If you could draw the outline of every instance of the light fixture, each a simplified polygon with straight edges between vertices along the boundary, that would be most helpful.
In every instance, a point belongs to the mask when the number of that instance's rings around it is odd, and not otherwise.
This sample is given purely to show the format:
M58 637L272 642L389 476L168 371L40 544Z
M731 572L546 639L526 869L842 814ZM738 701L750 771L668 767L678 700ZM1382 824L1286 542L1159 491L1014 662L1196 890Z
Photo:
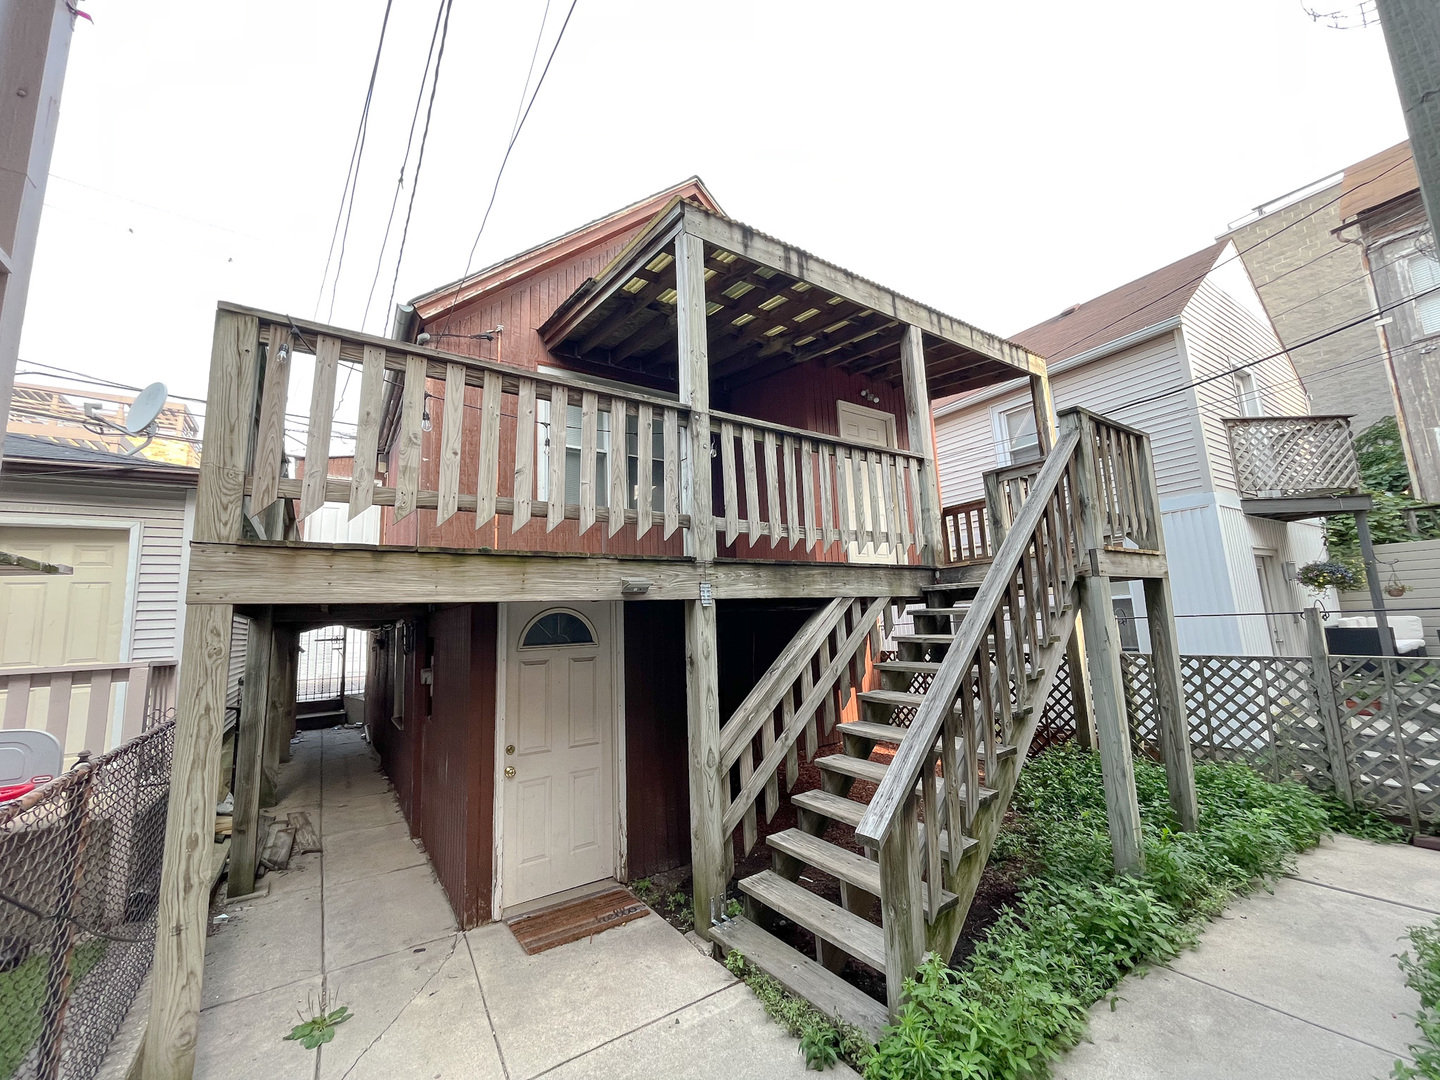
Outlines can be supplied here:
M422 413L421 428L423 432L428 432L432 431L433 425L428 406L429 401L432 396L425 392L422 408Z
M432 333L426 332L421 333L416 337L415 344L424 345L436 339L447 338L493 341L496 334L503 331L503 326L497 326L494 331L472 334Z
M861 389L859 395L862 399L872 403L877 404L881 401L880 397L876 394L868 389Z

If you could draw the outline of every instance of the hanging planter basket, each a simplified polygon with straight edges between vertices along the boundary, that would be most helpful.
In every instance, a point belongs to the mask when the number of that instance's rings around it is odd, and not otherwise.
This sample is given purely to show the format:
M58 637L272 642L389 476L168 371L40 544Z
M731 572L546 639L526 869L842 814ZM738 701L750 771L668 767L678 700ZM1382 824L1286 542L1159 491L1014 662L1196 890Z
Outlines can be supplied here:
M1334 588L1346 591L1360 588L1364 580L1363 575L1347 564L1333 560L1311 562L1299 568L1296 574L1296 581L1309 588L1318 589Z

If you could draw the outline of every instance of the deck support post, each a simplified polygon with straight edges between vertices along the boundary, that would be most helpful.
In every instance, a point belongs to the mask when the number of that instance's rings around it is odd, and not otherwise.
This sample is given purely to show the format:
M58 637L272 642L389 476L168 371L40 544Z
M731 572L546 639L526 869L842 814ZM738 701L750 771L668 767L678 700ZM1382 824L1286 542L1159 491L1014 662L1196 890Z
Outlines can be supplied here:
M943 549L942 543L940 505L931 409L925 371L922 330L917 326L907 325L901 341L901 370L907 422L907 435L910 453L921 455L918 473L918 482L920 503L917 542L921 563L928 566L938 565Z
M702 584L702 598L685 602L688 746L694 922L696 931L705 938L724 898L730 864L725 847L728 838L722 834L723 802L721 798L717 612L707 584ZM682 230L676 241L676 301L679 399L689 410L689 475L683 479L688 488L691 525L688 544L704 581L714 563L717 548L713 514L707 320L705 288L704 243L700 238Z
M1368 523L1368 511L1356 510L1353 515L1356 527L1359 547L1366 575L1368 589L1374 611L1382 657L1391 657L1395 656L1393 635L1388 622L1384 596L1380 583L1379 571L1373 547L1371 534Z
M1129 727L1125 708L1120 660L1122 646L1113 607L1111 580L1096 573L1079 578L1081 617L1089 653L1088 662L1094 720L1101 759L1108 820L1115 870L1122 873L1143 873L1144 865ZM1060 419L1061 431L1080 430L1077 495L1080 509L1081 558L1087 560L1103 546L1099 481L1096 473L1094 425L1087 413L1068 410Z
M1308 645L1313 667L1313 683L1335 790L1348 807L1354 807L1354 793L1350 778L1348 753L1344 736L1345 728L1342 720L1331 669L1330 656L1323 626L1323 607L1317 602L1306 612L1305 619Z
M264 807L274 806L278 800L279 764L289 758L289 734L287 730L286 703L290 702L290 713L293 718L294 690L293 669L289 669L287 682L287 667L291 654L291 643L297 639L294 630L286 626L273 626L268 666L262 761L260 780L260 805Z
M233 607L228 604L189 604L186 621L152 971L150 1012L141 1059L141 1080L188 1080L193 1075L199 1018L213 851L215 792L218 785ZM224 310L217 313L209 377L205 452L201 462L194 531L195 541L229 543L239 538L242 499L257 388L258 318Z
M1096 749L1096 737L1093 704L1083 626L1077 619L1066 647L1066 660L1070 684L1076 743L1081 749L1092 750Z
M259 616L250 620L237 740L232 839L229 861L227 895L232 898L254 893L259 846L260 809L263 799L263 771L273 643L273 610L266 607Z
M296 731L296 709L299 639L299 631L293 627L277 627L275 632L277 645L276 653L279 669L277 678L280 691L280 704L278 742L278 763L286 763L291 760L292 744Z
M1166 773L1170 807L1182 831L1193 832L1198 828L1198 806L1187 712L1174 614L1174 604L1169 578L1144 578L1144 595L1151 640L1151 666L1155 694L1157 730Z
M926 938L919 843L918 798L912 793L904 800L892 826L883 838L879 854L881 881L881 908L887 968L886 986L887 1004L891 1020L896 1021L904 1004L903 987L905 979L912 976L923 958Z

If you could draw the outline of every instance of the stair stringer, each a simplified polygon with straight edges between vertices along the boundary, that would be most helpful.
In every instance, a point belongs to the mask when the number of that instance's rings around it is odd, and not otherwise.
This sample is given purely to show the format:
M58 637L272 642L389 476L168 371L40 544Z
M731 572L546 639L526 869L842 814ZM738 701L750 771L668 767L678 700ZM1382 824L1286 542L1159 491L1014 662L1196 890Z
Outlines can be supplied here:
M1041 677L1032 684L1022 704L1034 705L1015 728L1016 752L1000 760L993 779L987 776L985 785L998 791L997 797L980 808L970 831L978 846L959 862L957 870L946 878L945 887L959 897L959 903L926 926L926 949L948 958L952 955L1006 811L1013 796L1020 772L1026 762L1029 748L1062 659L1075 626L1078 613L1078 595L1073 587L1059 624L1057 639L1040 652Z

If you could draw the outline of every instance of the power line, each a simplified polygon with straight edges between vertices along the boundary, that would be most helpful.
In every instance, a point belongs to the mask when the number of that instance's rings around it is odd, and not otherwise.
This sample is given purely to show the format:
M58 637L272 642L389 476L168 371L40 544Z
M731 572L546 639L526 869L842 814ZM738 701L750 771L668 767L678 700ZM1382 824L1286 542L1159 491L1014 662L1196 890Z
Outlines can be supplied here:
M571 0L570 6L540 75L525 107L514 127L496 175L490 196L474 241L468 255L464 273L457 283L451 303L439 325L442 330L447 326L458 302L460 292L469 275L475 254L497 197L499 188L508 160L541 89L577 4L579 0ZM543 37L544 25L543 19L539 34ZM524 88L522 87L522 101L524 98ZM527 72L526 85L530 78ZM537 36L537 53L539 41Z
M438 87L448 31L448 25L454 0L445 0L445 11L429 101L426 111L426 119L420 143L415 172L412 183L405 221L395 267L395 272L386 311L392 309L405 249L411 217L426 148L435 98Z
M1091 339L1166 299L1195 285L1220 266L1225 265L1281 235L1320 211L1333 205L1348 194L1377 181L1406 162L1401 161L1330 200L1243 249L1237 249L1236 254L1205 269L1203 273L1186 281L1104 325L1054 350L1055 353L1067 353L1076 346ZM1317 260L1313 259L1301 264L1308 265ZM1301 267L1295 267L1285 273L1291 273Z
M350 211L352 212L366 135L368 131L368 117L393 0L387 0L374 59L350 161L346 175L326 263L315 307L315 317L318 313L343 216L347 240L350 216L346 211L348 193ZM335 281L332 286L330 312L332 316L345 249L345 240L341 239L340 261L336 267Z
M429 78L446 0L440 0L422 74L422 78L418 89L410 127L394 194L377 259L375 270L360 325L364 329L383 264L384 256L403 184L422 102L426 83Z

